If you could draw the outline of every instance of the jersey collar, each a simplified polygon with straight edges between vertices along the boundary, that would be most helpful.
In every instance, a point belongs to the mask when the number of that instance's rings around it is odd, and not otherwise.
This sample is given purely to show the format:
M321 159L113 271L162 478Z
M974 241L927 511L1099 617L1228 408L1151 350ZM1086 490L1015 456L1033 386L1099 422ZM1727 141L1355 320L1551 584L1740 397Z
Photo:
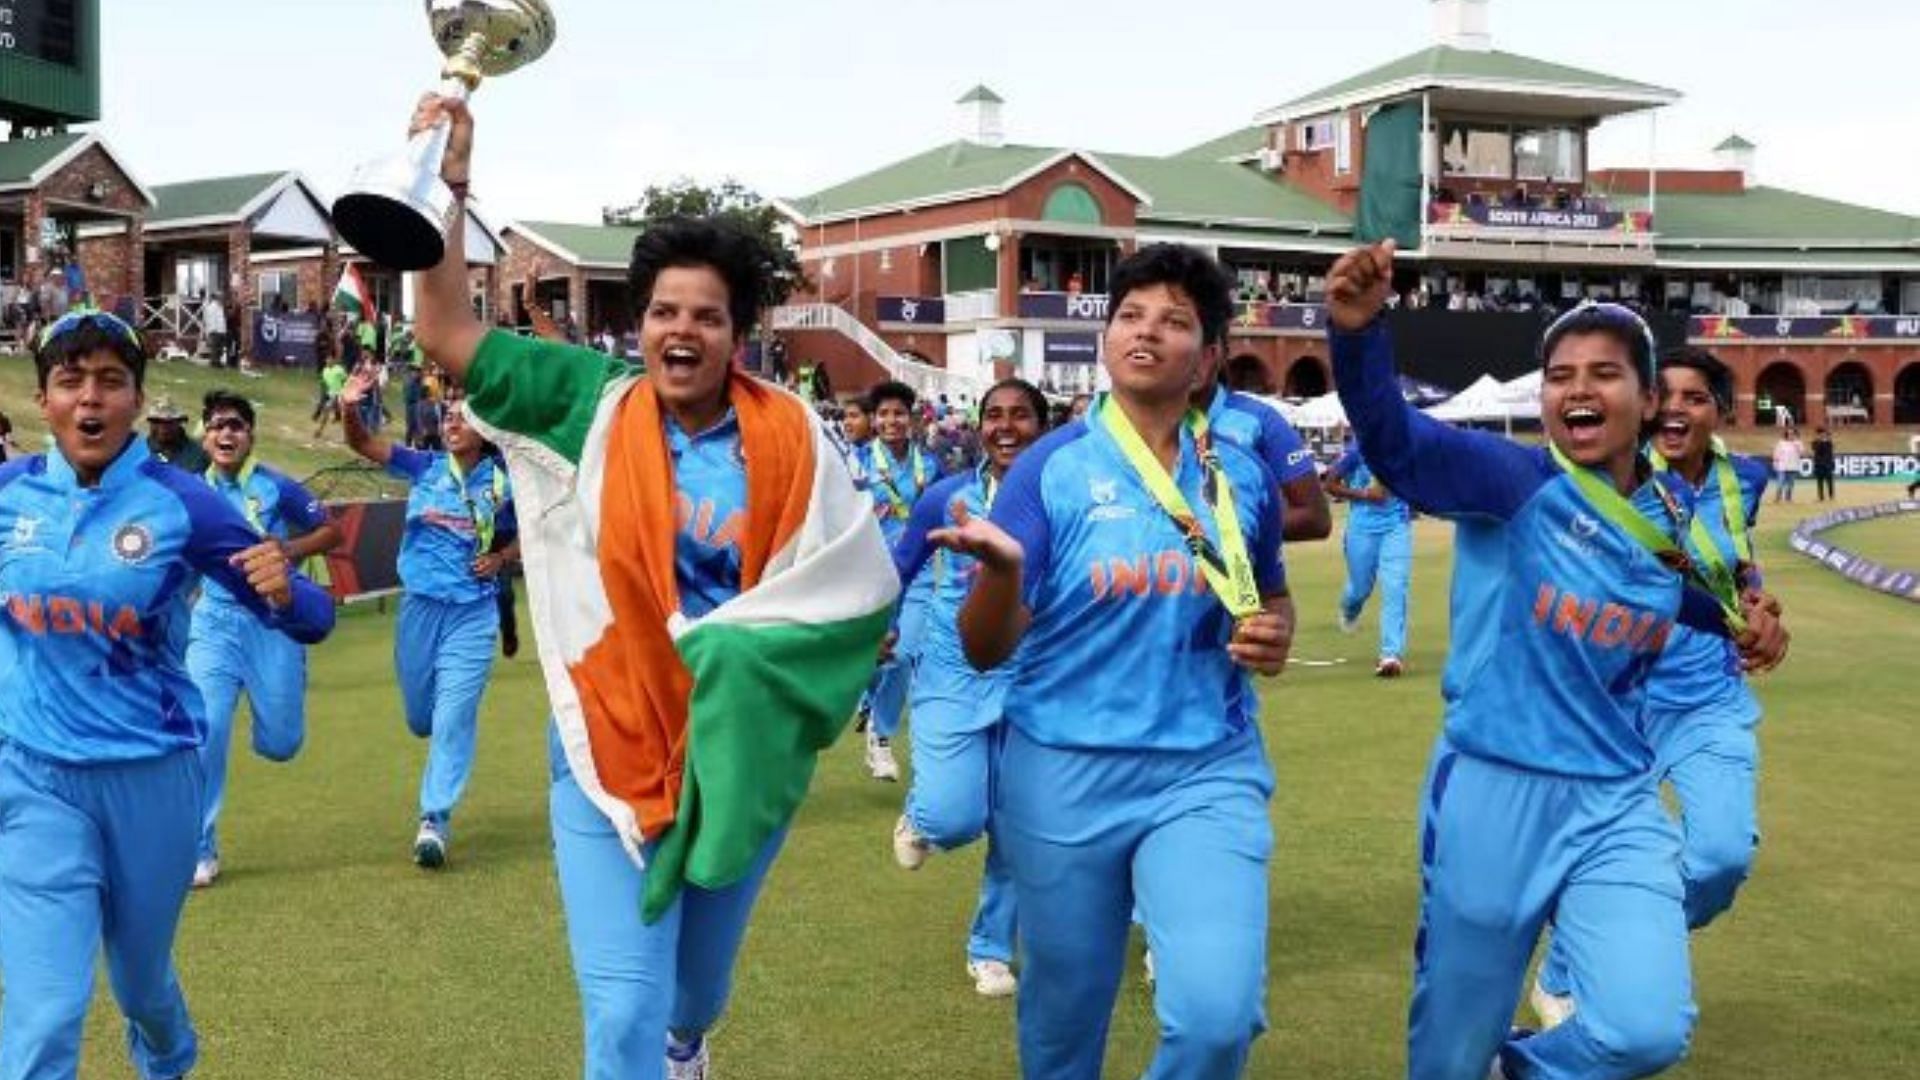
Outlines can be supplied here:
M128 444L102 474L98 486L102 490L118 488L132 481L143 466L152 456L146 445L145 439L130 433ZM74 468L56 444L49 448L47 470L48 476L65 488L76 489L81 486Z

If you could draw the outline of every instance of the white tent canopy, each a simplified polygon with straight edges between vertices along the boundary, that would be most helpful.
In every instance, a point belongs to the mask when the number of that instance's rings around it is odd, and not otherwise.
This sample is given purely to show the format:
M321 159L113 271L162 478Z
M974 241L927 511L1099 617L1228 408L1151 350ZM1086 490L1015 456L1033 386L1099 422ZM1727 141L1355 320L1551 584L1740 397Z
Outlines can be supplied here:
M1535 372L1504 384L1485 374L1453 398L1426 411L1433 418L1450 423L1473 422L1505 422L1510 424L1513 420L1536 420L1540 417L1539 400L1539 373Z
M1298 404L1290 403L1276 397L1260 398L1267 404L1277 409L1295 429L1326 430L1344 427L1347 423L1347 417L1336 393L1329 393Z

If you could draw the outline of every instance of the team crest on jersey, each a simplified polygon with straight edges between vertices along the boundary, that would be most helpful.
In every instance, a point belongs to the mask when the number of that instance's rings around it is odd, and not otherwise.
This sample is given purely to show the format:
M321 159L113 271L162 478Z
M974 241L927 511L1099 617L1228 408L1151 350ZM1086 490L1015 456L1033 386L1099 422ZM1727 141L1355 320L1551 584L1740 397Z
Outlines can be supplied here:
M255 520L260 518L264 510L264 504L257 496L247 495L246 500L249 518Z
M16 518L11 535L11 545L15 547L25 547L33 544L41 519L23 515Z
M128 523L119 527L111 537L111 550L116 559L127 565L137 565L143 562L151 555L154 544L152 534L145 526L135 523Z
M1134 508L1117 502L1119 482L1116 478L1089 479L1089 497L1095 505L1088 515L1089 521L1098 522L1130 519L1135 516Z

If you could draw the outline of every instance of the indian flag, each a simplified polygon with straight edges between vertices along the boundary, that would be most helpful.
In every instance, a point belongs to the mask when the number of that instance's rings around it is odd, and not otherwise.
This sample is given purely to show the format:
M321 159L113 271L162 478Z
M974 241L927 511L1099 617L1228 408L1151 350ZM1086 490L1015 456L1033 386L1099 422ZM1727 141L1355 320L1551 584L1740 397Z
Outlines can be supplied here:
M729 391L747 477L747 506L740 532L741 593L701 619L681 613L674 569L678 498L660 403L651 384L623 363L592 351L495 331L487 336L467 374L469 414L509 460L539 654L562 745L576 781L647 869L646 919L658 919L686 882L715 890L741 881L770 837L790 821L809 785L818 755L842 732L872 671L899 590L896 574L867 499L854 486L841 448L801 399L743 374L735 373Z
M333 294L332 306L356 318L369 318L374 309L368 289L359 272L357 264L348 263L343 271Z

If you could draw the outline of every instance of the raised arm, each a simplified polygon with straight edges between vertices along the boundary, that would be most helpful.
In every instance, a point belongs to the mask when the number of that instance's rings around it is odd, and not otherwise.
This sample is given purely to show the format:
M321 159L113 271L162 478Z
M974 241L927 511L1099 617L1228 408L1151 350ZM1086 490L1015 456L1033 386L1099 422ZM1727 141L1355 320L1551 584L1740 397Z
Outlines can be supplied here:
M367 429L360 414L358 405L368 392L376 392L374 376L366 373L357 373L349 381L342 395L340 412L346 445L358 455L379 466L387 467L395 449L388 439Z
M410 126L410 135L430 128L444 120L452 125L440 175L456 193L455 207L446 226L446 249L439 265L414 275L415 309L415 341L425 355L443 367L455 381L463 381L487 328L471 310L465 252L465 191L470 178L473 120L464 102L429 93L419 103Z
M1349 252L1336 263L1328 279L1329 337L1336 387L1364 459L1376 478L1419 511L1439 515L1478 514L1508 519L1552 474L1541 455L1495 435L1454 429L1414 409L1401 396L1390 333L1379 320L1391 283L1394 245L1390 242Z

